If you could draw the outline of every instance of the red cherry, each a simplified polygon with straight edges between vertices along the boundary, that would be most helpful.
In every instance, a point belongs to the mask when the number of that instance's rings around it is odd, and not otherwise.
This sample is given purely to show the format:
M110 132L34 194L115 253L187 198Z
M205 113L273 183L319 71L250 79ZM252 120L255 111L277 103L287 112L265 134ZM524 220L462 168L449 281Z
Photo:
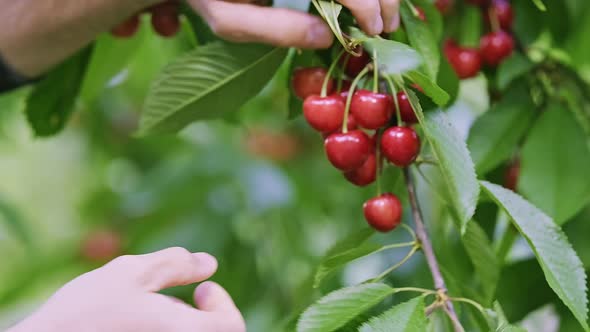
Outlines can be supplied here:
M505 30L511 30L513 23L514 18L514 14L510 2L506 0L494 0L490 8L491 15L495 15L501 28ZM487 20L489 21L489 16L487 16Z
M473 77L481 70L481 58L478 50L473 48L463 47L456 46L452 41L446 44L444 49L445 55L457 74L459 78L463 79Z
M370 138L362 131L358 130L354 130L346 133L334 133L327 137L324 143L327 156L334 167L343 171L350 171L358 168L362 166L370 155L371 149L371 145Z
M358 186L364 187L374 182L376 178L377 166L376 157L375 153L371 153L367 159L362 166L354 170L350 171L344 173L345 178L352 183Z
M342 86L340 91L339 94L345 103L346 103L351 86L352 82L348 80L344 80L342 83Z
M298 68L294 71L292 79L292 86L295 93L298 97L304 100L311 95L320 95L327 72L324 68L318 67L310 67L308 68ZM329 79L327 93L332 94L334 83L333 79Z
M362 127L368 129L377 129L386 125L389 121L392 115L393 101L391 95L376 93L366 90L357 90L353 96L350 107L350 111L354 116L358 124Z
M466 2L472 4L472 5L481 6L486 6L489 2L489 0L466 0Z
M134 15L126 20L122 23L112 29L111 30L111 34L116 37L123 38L129 38L135 35L139 28L140 24L140 19L138 15Z
M364 203L363 207L364 215L369 225L378 231L383 232L388 232L396 228L401 223L402 211L402 206L400 200L394 195L390 193L387 193L371 199Z
M160 36L165 37L171 37L175 35L179 32L180 28L180 22L178 10L178 4L174 1L167 1L156 5L150 8L150 12L152 13L151 20L152 25L154 29Z
M453 0L436 0L435 3L435 5L441 14L445 15L449 12L453 5Z
M350 131L358 129L358 126L356 121L353 115L351 114L349 114L347 120L347 130ZM322 135L324 139L325 139L334 133L340 133L341 131L341 124L338 129L331 132L323 132Z
M414 162L420 151L420 139L416 132L411 127L401 127L398 126L387 129L383 134L381 140L381 150L383 154L390 162L399 167L405 167Z
M333 95L325 97L321 97L316 95L313 95L306 98L303 105L303 112L305 118L311 127L321 132L333 132L339 129L343 124L345 105L339 95Z
M480 53L481 57L486 64L490 66L496 66L512 54L514 47L514 40L511 35L503 31L488 33L482 37L480 41Z
M421 21L426 22L427 20L424 10L420 7L416 6L415 8L416 8L418 15L418 17Z
M400 90L397 94L397 98L398 104L400 111L400 115L403 121L410 124L418 123L418 120L409 100L409 99L406 93Z
M504 187L513 191L515 191L517 186L520 173L520 160L516 160L510 164L506 170L505 174L504 175Z
M356 77L371 61L370 57L364 49L359 47L356 51L361 54L359 56L355 56L351 54L344 54L340 59L340 63L342 66L346 62L344 69L344 72L350 77Z
M97 230L88 234L82 243L81 249L81 253L84 258L90 261L97 262L106 262L122 254L122 240L121 236L118 232L111 230Z

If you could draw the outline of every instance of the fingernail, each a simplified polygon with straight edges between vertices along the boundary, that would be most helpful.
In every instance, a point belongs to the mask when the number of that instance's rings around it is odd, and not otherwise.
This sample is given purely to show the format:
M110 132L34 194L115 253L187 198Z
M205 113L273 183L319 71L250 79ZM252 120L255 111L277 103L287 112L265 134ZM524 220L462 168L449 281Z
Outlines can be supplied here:
M193 257L196 261L198 266L202 268L207 269L212 271L216 271L218 266L218 262L216 258L211 255L207 253L201 252L197 253L193 253Z
M396 15L392 21L390 25L389 30L388 32L392 32L396 31L399 27L400 19L399 15Z
M375 18L372 23L371 28L371 34L375 35L379 34L384 31L383 30L384 26L382 18L380 14L380 12Z
M310 25L306 38L307 44L311 47L328 47L331 45L333 36L332 37L332 32L329 28L326 23L318 19L314 19L314 22Z

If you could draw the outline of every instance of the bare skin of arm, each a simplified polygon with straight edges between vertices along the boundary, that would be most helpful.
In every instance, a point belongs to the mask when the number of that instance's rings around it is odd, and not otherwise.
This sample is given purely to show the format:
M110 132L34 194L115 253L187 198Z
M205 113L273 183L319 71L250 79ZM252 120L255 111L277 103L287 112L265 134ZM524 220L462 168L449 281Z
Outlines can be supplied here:
M34 77L42 74L61 62L94 40L98 34L107 31L134 14L162 0L0 0L0 53L6 62L23 75ZM302 48L325 48L331 45L333 37L328 27L320 18L296 11L285 9L262 7L251 4L255 0L188 0L189 4L206 20L216 34L225 39L240 42L261 42L285 47L290 46ZM356 17L361 27L368 33L373 35L394 30L400 25L398 12L400 0L339 0L343 5L348 7Z

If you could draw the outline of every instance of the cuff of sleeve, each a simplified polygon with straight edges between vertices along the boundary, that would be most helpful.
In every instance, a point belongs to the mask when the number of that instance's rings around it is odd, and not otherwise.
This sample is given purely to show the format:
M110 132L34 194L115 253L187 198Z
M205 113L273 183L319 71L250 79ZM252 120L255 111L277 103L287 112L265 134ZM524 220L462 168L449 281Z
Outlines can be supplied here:
M37 79L32 79L24 76L20 74L10 66L6 62L0 54L0 93L9 91L33 82Z

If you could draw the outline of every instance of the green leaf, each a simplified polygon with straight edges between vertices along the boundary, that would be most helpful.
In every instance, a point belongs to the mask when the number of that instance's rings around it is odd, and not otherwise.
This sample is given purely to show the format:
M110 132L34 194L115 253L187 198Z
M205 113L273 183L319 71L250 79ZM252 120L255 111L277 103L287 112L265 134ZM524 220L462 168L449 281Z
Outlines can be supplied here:
M411 46L421 54L424 61L424 68L426 72L431 79L436 79L440 63L440 52L437 41L427 24L414 15L407 2L403 1L400 10L402 20Z
M462 242L470 259L474 266L476 276L483 291L483 304L488 305L492 302L497 284L500 276L500 267L497 261L495 252L484 230L475 222L468 223L467 231L462 235Z
M318 287L321 281L334 270L340 266L335 266L333 264L346 257L350 257L350 261L365 255L354 257L355 254L362 254L362 249L359 249L371 236L375 234L374 230L370 228L364 228L354 232L336 242L328 251L320 263L314 279L314 287Z
M300 318L297 325L297 332L331 332L343 326L352 319L385 299L385 298L394 293L394 289L387 285L379 283L369 283L341 289L330 293L319 300L305 311Z
M405 44L377 37L372 38L367 36L362 32L355 28L351 28L351 34L353 37L362 41L363 46L372 57L376 53L377 55L379 67L383 74L402 74L418 68L422 63L422 59L420 55L417 51Z
M440 41L442 38L444 33L443 18L441 14L435 5L433 1L427 0L414 0L413 3L424 11L426 18L426 23L432 32L435 40Z
M439 73L437 79L437 84L446 92L450 95L449 105L455 102L459 92L459 88L460 82L458 77L456 73L446 58L442 55Z
M352 261L379 251L383 248L383 246L375 243L363 243L357 247L346 250L325 258L321 263L316 272L314 280L314 287L318 287L323 279L335 270Z
M432 152L438 163L439 168L446 186L447 201L450 205L455 220L462 233L466 232L467 225L474 213L479 195L479 187L473 163L465 143L444 113L440 111L434 112L425 118L416 96L411 90L407 90L408 95L422 127L426 137L431 146Z
M114 37L109 34L103 34L97 38L88 67L86 75L81 89L80 96L84 102L90 102L97 98L113 77L125 68L125 67L136 53L144 41L147 31L142 30L136 36L130 39L123 39Z
M471 128L467 141L468 146L478 174L483 175L492 170L511 157L517 147L518 144L526 133L534 116L534 105L525 88L520 86L516 87L505 96L502 101L495 105L487 112L477 119Z
M423 89L425 94L432 99L431 100L439 106L443 106L447 104L450 99L449 94L436 84L434 81L424 74L418 71L412 71L406 74L406 75L410 80L418 85Z
M426 331L427 321L427 317L425 316L424 299L422 296L400 304L378 316L371 319L360 327L359 332L421 332Z
M498 205L508 213L514 225L527 241L534 252L549 285L575 316L585 330L590 331L587 324L588 302L587 295L586 276L580 259L572 247L563 231L555 224L551 218L520 196L509 190L485 181L481 181L482 187Z
M480 7L474 6L464 6L461 13L460 20L460 28L459 43L464 46L474 47L478 47L480 38L482 34L482 12Z
M506 89L513 81L527 73L534 67L534 63L532 62L526 57L520 53L515 53L510 57L502 62L498 68L497 75L497 84L499 89L502 90Z
M56 134L64 128L66 123L74 109L78 95L90 56L92 47L89 46L70 58L47 74L33 89L31 93L27 99L25 111L28 121L36 136L43 137L51 136Z
M495 329L496 332L527 332L525 329L512 325L509 323L498 301L494 302L494 310L493 312L498 319L497 326Z
M257 94L273 76L283 61L287 53L287 49L271 48L267 46L247 44L220 43L209 44L183 56L165 68L159 78L155 81L147 98L144 112L140 122L140 134L154 134L171 133L182 129L193 121L218 118L236 111L246 102Z
M7 225L7 229L11 230L13 235L21 241L28 249L32 249L34 240L29 228L20 212L11 204L2 198L0 201L0 222L5 221L3 222Z
M521 157L521 171L518 186L521 193L534 204L553 217L558 224L562 224L580 211L590 200L590 181L581 181L587 177L590 166L590 150L586 142L586 136L572 115L559 104L551 104L542 115L533 128L522 150Z
M536 5L538 9L542 11L546 11L547 9L545 5L542 0L532 0L532 2Z

